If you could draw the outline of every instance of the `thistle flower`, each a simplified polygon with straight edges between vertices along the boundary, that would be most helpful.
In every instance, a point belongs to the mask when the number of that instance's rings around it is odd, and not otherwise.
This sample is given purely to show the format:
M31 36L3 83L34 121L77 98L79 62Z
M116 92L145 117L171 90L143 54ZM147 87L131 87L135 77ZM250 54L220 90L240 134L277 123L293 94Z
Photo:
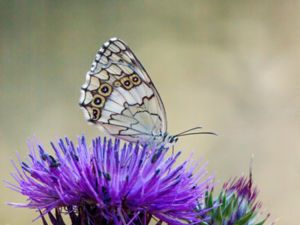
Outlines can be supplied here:
M214 199L213 192L213 188L210 188L207 190L205 198L203 202L199 203L198 208L202 213L204 209L213 209L208 211L203 218L203 222L202 220L199 225L263 225L266 221L269 216L268 214L263 220L259 221L259 210L261 207L261 203L257 200L257 196L258 192L257 188L253 186L251 172L249 177L243 177L232 179L225 183L218 197Z
M53 225L64 225L64 214L69 215L72 225L107 224L123 225L127 224L142 225L149 224L151 218L155 218L159 223L178 224L196 223L200 221L199 214L195 209L197 201L202 200L207 186L211 179L206 174L205 165L196 171L196 166L188 167L188 160L176 166L175 163L181 153L167 155L167 150L159 151L135 144L125 144L121 147L120 141L97 138L93 140L91 147L87 147L84 136L78 139L77 147L68 139L60 140L57 145L51 143L54 153L54 157L47 153L42 146L32 147L29 156L29 162L20 162L21 169L15 166L16 172L13 176L18 185L10 184L10 187L28 198L26 204L13 204L19 207L26 207L40 211L44 225L48 224L45 218L46 213Z

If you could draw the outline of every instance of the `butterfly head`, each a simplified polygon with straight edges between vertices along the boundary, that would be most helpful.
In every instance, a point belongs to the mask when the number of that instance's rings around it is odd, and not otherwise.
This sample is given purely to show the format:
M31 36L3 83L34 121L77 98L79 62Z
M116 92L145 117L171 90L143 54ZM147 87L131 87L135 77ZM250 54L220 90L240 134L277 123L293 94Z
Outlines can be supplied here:
M175 135L170 135L167 133L166 132L163 136L163 142L169 144L173 145L174 144L178 141L178 137Z

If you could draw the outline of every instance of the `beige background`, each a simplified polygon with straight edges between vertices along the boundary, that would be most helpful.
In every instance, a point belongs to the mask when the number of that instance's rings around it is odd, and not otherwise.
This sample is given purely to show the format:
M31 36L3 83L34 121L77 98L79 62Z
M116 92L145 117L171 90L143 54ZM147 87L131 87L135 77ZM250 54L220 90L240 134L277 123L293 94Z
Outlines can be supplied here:
M101 133L95 128L87 125L78 106L79 88L84 81L84 74L89 68L96 51L104 41L113 36L118 36L128 43L147 69L163 98L167 111L170 132L175 133L197 125L202 125L208 130L218 132L218 137L204 135L182 138L177 146L185 152L185 158L193 151L200 157L204 157L209 163L210 172L216 174L217 180L222 182L230 177L248 172L250 158L254 153L254 179L260 190L260 198L263 202L265 211L272 213L272 220L280 219L278 224L299 225L300 202L300 140L300 1L293 0L277 1L237 1L231 0L177 1L92 1L85 3L50 1L0 1L0 158L1 180L11 180L9 173L13 170L9 160L16 159L15 152L19 151L23 157L27 152L26 139L34 135L45 144L62 136L66 135L74 139L83 132L89 139ZM3 183L0 188L0 224L20 225L30 224L36 213L25 209L13 209L3 203L7 201L25 201L18 194L5 188ZM42 224L39 220L34 224Z

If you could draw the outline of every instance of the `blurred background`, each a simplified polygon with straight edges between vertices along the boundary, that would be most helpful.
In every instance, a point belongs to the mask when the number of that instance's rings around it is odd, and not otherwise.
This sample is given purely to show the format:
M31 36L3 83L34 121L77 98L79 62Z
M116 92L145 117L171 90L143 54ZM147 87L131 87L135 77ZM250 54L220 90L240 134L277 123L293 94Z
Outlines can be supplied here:
M254 155L253 171L255 183L260 189L259 197L263 204L263 209L272 214L272 220L280 219L277 224L298 225L300 208L300 43L300 1L295 0L277 1L256 0L252 1L218 0L187 1L92 1L81 3L74 1L15 1L1 0L0 5L0 159L1 180L13 181L9 174L13 169L10 160L15 159L17 150L23 158L27 153L26 139L34 136L48 147L50 140L55 140L66 135L75 140L78 135L86 134L89 139L102 134L94 127L88 126L78 105L79 90L96 52L103 42L114 36L121 38L132 48L151 76L163 99L167 111L170 133L176 133L198 125L204 126L206 131L218 132L218 137L206 135L185 137L179 141L177 148L183 150L185 159L192 151L209 162L209 171L216 176L216 180L221 183L231 177L248 173L251 156ZM0 190L0 224L15 225L31 224L37 213L26 209L14 209L4 204L6 201L24 202L25 198L1 185ZM33 224L41 224L40 220Z

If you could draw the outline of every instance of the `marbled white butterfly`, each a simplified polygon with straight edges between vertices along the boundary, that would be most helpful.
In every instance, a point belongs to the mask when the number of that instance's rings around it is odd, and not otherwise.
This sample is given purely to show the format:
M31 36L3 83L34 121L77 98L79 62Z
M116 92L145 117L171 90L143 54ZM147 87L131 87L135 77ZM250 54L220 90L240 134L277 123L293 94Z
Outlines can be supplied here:
M86 75L86 80L81 89L80 104L88 121L98 126L102 127L112 136L131 142L138 142L142 144L170 147L177 141L178 137L192 134L207 133L211 132L203 132L189 133L202 127L197 127L173 136L167 133L167 122L165 108L158 92L145 69L131 50L122 40L116 38L112 38L104 43L97 53L90 70Z

